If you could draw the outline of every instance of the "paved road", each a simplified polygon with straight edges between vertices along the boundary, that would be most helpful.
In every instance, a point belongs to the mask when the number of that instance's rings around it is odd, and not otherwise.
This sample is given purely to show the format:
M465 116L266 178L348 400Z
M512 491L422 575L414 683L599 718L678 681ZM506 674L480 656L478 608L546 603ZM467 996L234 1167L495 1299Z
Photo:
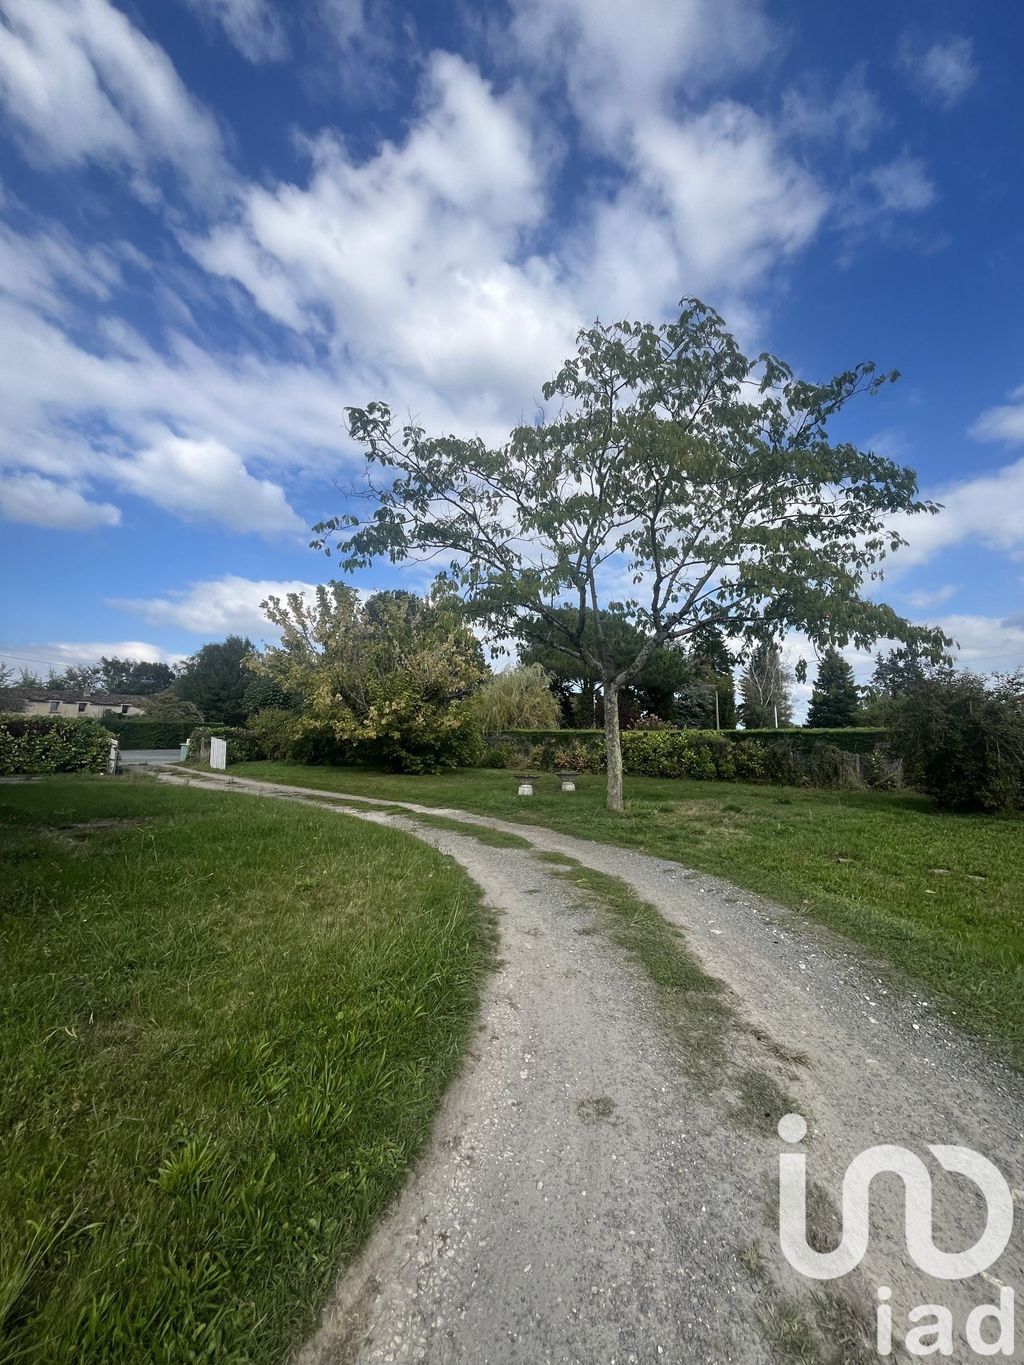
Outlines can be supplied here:
M122 767L130 767L151 764L181 763L181 756L179 747L173 749L129 749L120 751L120 762Z
M873 1344L877 1286L890 1287L898 1342L913 1305L938 1302L951 1308L959 1334L972 1307L1024 1282L1019 1230L991 1269L967 1283L930 1280L911 1263L904 1241L902 1195L894 1177L880 1177L884 1197L872 1199L871 1245L862 1266L840 1281L817 1284L793 1272L779 1252L773 1192L777 1182L779 1091L807 1118L812 1239L830 1247L838 1240L837 1195L848 1160L872 1144L894 1141L924 1154L928 1143L966 1144L995 1161L1017 1193L1024 1184L1024 1094L1021 1083L935 1015L929 1002L897 985L842 941L775 905L673 863L536 829L445 811L465 822L502 828L624 880L679 929L707 972L726 983L736 1014L718 1075L694 1079L700 1031L668 1018L648 977L615 946L601 912L582 907L578 888L528 850L487 848L469 836L425 828L362 805L350 812L414 831L458 860L482 887L499 916L502 962L488 986L477 1042L439 1117L433 1141L399 1203L341 1282L297 1365L425 1361L440 1365L522 1362L737 1362L878 1360ZM983 1208L971 1184L935 1173L936 1244L955 1251L973 1244L984 1223ZM303 800L301 790L228 779L230 790ZM976 1360L959 1339L954 1359Z

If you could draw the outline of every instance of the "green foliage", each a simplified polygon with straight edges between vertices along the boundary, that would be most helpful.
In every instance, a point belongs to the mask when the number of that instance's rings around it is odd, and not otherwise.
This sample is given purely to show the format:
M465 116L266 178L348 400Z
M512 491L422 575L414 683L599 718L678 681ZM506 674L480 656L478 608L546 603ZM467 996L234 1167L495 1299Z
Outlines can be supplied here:
M205 718L195 704L180 697L170 688L152 695L146 705L144 717L148 720L175 721L188 722L193 725L203 722Z
M130 695L154 695L170 688L176 676L173 668L166 663L125 659L115 657L101 657L99 667L99 684L105 691Z
M765 747L745 739L733 741L720 732L670 729L634 729L621 734L624 772L631 776L703 780L709 779L759 781L766 777L768 770ZM518 736L504 736L507 742L499 748L503 762L488 761L485 766L517 766L556 771L564 769L594 773L604 771L605 755L602 731L556 731L547 733L522 731Z
M308 762L367 762L400 772L433 772L474 762L480 755L479 726L469 701L487 675L480 647L453 599L426 600L404 592L380 592L362 602L353 589L337 581L319 587L312 603L296 593L284 600L271 597L262 606L281 634L281 645L269 647L253 662L263 675L277 681L284 690L303 695L306 710L296 731L293 754Z
M268 759L283 760L294 756L293 749L298 733L299 719L293 711L279 707L265 707L249 717L248 726Z
M940 806L955 810L1008 811L1024 808L1024 671L996 678L993 683L966 671L936 670L909 690L889 708L888 744L892 753L902 761L908 782L935 797Z
M46 689L53 691L71 691L86 695L99 689L101 685L101 674L99 666L79 666L69 665L61 673L50 668L45 684Z
M553 729L558 723L559 707L551 688L551 675L539 664L526 663L497 674L486 681L471 700L471 710L484 736L519 728Z
M580 651L566 650L565 636L574 628L577 612L571 607L554 608L549 618L523 619L519 631L521 661L538 664L550 674L556 689L563 693L578 689L580 706L592 716L594 688L603 682L602 669L580 657ZM620 709L625 717L647 710L668 719L672 714L675 693L695 672L682 649L663 646L653 650L620 693ZM607 610L588 620L583 629L582 638L584 651L595 658L601 646L617 669L627 669L645 646L645 636L620 613Z
M722 731L723 735L735 740L746 740L762 745L771 745L783 740L793 749L798 752L812 751L824 743L848 753L869 755L884 742L886 731L881 727L860 727L845 729L815 729L803 727L792 729L762 729Z
M275 678L265 675L254 677L247 687L242 698L242 707L247 718L251 719L255 713L268 709L287 711L293 710L290 705L291 699L289 695Z
M0 715L0 775L58 773L80 771L101 772L105 770L110 744L110 734L96 719L84 717Z
M190 750L189 755L192 760L198 759L203 750L205 740L215 737L227 740L227 764L261 760L269 756L264 750L260 737L254 730L242 727L222 726L202 726L193 729L189 737Z
M784 740L798 751L812 750L824 742L850 753L870 754L884 742L886 732L883 728L856 727L851 729L819 730L805 728L791 729L723 729L714 733L737 744L768 746ZM541 731L527 729L506 731L499 738L523 749L539 744L560 740L594 742L602 740L602 731L591 728Z
M918 652L908 648L891 649L884 657L880 652L876 657L871 686L874 691L884 697L892 699L904 696L926 678L926 669Z
M124 717L108 712L100 721L105 729L117 736L121 749L150 749L173 748L187 741L195 727L192 720L152 719L147 715L143 717Z
M578 350L542 390L554 411L546 421L519 425L500 449L451 435L431 436L413 422L397 431L388 405L378 402L347 410L351 437L389 474L373 489L377 504L368 520L335 516L316 527L321 547L338 530L345 570L367 567L377 559L443 555L450 565L444 579L496 636L518 636L526 618L555 632L564 653L599 674L608 702L641 671L654 650L685 640L712 624L734 639L756 627L767 640L799 628L815 643L866 646L882 636L916 643L939 656L948 642L941 633L914 625L860 591L876 574L879 560L904 543L893 518L938 510L918 499L915 473L873 452L830 438L830 422L858 394L872 394L896 377L864 362L819 385L799 378L775 356L745 357L719 315L696 299L683 299L678 319L660 326L636 322L598 323L578 334ZM634 657L623 664L603 631L602 611L620 617L642 641ZM608 806L622 809L615 726L608 726ZM623 577L608 571L617 561L625 568L628 595L617 603L608 599Z
M174 683L174 691L181 698L194 704L207 722L240 726L246 719L243 697L252 677L248 664L253 648L251 641L238 636L231 636L222 642L206 644L185 662L181 673Z
M806 726L814 728L844 728L856 726L860 712L860 698L852 667L835 649L828 649L822 657L808 712Z

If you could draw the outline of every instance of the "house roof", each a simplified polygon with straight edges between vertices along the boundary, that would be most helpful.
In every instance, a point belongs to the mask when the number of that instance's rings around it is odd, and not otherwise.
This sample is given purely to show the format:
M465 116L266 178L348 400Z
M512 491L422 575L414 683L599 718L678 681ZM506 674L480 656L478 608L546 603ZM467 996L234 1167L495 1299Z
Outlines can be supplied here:
M119 707L126 705L144 708L152 700L146 696L100 692L84 692L72 690L51 690L46 688L28 687L0 688L0 711L20 703L44 701L56 701L73 704L88 703L94 705L109 707Z

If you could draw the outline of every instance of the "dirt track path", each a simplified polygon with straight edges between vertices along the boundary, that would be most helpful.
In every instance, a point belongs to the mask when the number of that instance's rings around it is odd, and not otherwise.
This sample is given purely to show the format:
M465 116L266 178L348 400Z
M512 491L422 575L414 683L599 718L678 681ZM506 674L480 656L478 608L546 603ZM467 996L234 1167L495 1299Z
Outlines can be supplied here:
M924 1155L927 1142L971 1146L995 1162L1020 1198L1024 1177L1024 1086L845 943L780 907L674 863L529 827L403 803L411 817L372 810L372 801L271 784L166 773L162 780L322 804L409 830L461 862L499 914L502 964L488 984L478 1039L439 1116L433 1141L398 1203L340 1284L300 1365L352 1362L712 1362L873 1361L877 1286L890 1286L897 1343L915 1304L938 1302L952 1309L958 1332L954 1360L977 1360L961 1339L967 1311L1007 1287L1024 1288L1020 1223L1004 1255L985 1274L967 1282L940 1282L921 1275L906 1254L900 1183L884 1175L872 1203L871 1247L860 1268L840 1281L818 1285L792 1272L779 1250L773 1200L780 1150L777 1119L791 1104L808 1118L811 1228L827 1247L838 1241L837 1198L846 1164L860 1151L879 1142L901 1143ZM724 1062L711 1082L693 1065L705 1031L666 1017L664 1000L645 972L608 935L608 917L534 849L560 853L625 882L675 926L706 972L726 984L736 1018L723 1032ZM937 1172L933 1161L936 1244L955 1251L974 1243L984 1224L984 1208L972 1185ZM417 812L508 831L529 841L533 849L487 847L467 835L411 824ZM1023 1323L1012 1358L1024 1360Z

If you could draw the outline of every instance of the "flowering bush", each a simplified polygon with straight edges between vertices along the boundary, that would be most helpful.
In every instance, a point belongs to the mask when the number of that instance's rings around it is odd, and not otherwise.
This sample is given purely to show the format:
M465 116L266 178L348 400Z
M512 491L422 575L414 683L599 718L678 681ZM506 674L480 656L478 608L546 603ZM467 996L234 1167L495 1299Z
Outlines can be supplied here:
M101 772L105 770L111 739L110 733L95 719L80 717L2 715L0 719L0 774L35 774L80 771Z

